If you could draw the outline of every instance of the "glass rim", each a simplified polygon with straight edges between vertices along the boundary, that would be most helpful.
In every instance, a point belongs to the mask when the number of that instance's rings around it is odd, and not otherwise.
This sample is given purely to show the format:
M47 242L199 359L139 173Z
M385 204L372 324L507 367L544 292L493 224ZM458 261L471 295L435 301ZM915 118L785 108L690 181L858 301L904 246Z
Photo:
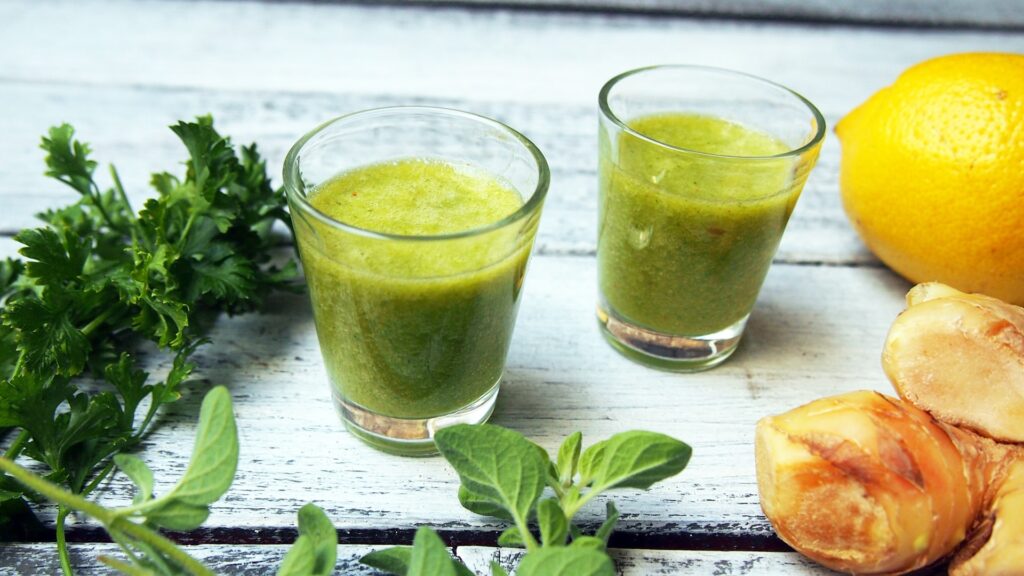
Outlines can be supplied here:
M432 106L401 105L372 108L341 115L323 122L302 136L290 149L285 158L283 170L284 188L288 197L306 213L310 214L326 225L363 237L397 241L425 241L448 240L472 237L498 230L522 220L537 209L546 197L550 183L550 169L545 157L534 143L518 131L501 122L481 115L452 108ZM531 194L516 211L500 219L483 225L451 233L414 235L382 232L353 225L329 216L312 205L305 194L299 191L304 187L300 181L298 160L305 145L316 136L328 128L338 123L369 116L385 115L389 113L411 114L416 113L465 119L500 130L510 135L529 152L536 165L538 176L538 181Z
M647 142L672 151L718 159L735 160L765 160L787 158L801 155L819 145L824 138L826 130L825 119L815 105L802 95L783 85L752 74L724 68L700 65L676 64L662 64L628 70L613 77L604 84L599 93L598 102L601 113L628 134ZM675 70L705 72L734 76L779 89L793 96L810 111L817 124L816 132L810 140L800 146L778 154L762 156L718 154L672 145L646 135L633 129L613 112L608 102L608 97L614 87L620 82L633 76L659 70Z

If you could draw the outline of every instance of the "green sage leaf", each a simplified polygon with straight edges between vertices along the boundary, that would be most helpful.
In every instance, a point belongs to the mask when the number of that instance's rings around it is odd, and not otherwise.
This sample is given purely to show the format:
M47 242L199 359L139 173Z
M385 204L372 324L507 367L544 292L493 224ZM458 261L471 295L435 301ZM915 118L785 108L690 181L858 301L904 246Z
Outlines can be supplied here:
M169 500L159 508L146 514L146 522L171 530L186 531L196 529L208 518L210 511L206 505L196 505L176 500Z
M466 509L479 515L493 517L508 521L514 521L513 516L502 505L495 503L492 499L477 494L471 491L464 486L460 486L458 492L458 498L462 506Z
M503 531L498 538L498 545L504 547L510 547L525 548L526 545L517 527L512 527Z
M541 538L544 546L564 546L568 532L568 523L564 512L556 499L549 498L541 500L538 504L537 509L537 519L541 534Z
M517 432L496 426L485 424L481 425L457 425L439 430L435 436L435 441L440 452L458 473L463 486L478 500L490 502L507 510L524 524L537 500L545 487L545 480L550 463L536 445Z
M314 549L314 564L310 573L311 576L328 576L333 574L337 558L337 533L333 524L322 509L311 503L303 506L298 513L298 528L300 536L308 537Z
M557 461L558 479L563 486L567 486L571 484L576 473L581 451L582 433L577 431L566 438L560 447L558 454Z
M363 556L360 560L361 563L376 569L399 576L406 576L408 572L412 553L412 548L407 546L402 546L373 551Z
M300 535L296 540L285 556L277 572L277 576L310 576L315 574L314 569L316 562L316 547L311 537L304 535Z
M138 489L132 500L136 504L147 501L152 498L154 482L153 473L141 458L128 454L116 454L113 458L116 465L132 482Z
M684 469L690 458L692 450L687 444L663 434L644 431L630 431L618 434L587 449L580 458L579 471L583 482L592 482L594 490L628 487L646 489L656 482L673 476Z
M215 502L227 491L233 480L237 467L239 450L236 426L229 392L224 386L218 386L209 391L202 402L195 445L190 463L185 473L168 496L187 504L204 505Z
M490 564L491 576L509 576L507 571L496 561L492 561Z
M458 576L453 560L441 538L430 528L424 526L417 529L409 562L407 576Z
M614 565L610 557L602 551L586 547L546 547L524 556L516 572L516 576L616 576Z
M584 548L602 551L606 550L606 545L604 541L594 536L581 536L574 539L570 546L576 548Z

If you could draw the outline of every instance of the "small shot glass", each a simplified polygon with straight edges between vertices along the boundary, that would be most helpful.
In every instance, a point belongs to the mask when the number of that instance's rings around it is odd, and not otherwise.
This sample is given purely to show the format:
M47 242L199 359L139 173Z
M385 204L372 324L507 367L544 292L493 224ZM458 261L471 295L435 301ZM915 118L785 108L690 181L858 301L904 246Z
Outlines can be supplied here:
M622 73L606 83L599 94L599 216L597 251L599 286L597 314L603 334L615 349L639 363L674 371L698 371L718 365L735 351L790 216L817 156L825 133L824 117L808 100L783 86L749 75L716 68L677 65L644 68Z
M527 138L499 122L461 111L424 107L392 107L358 112L326 122L301 138L286 156L284 176L296 238L308 284L320 346L336 407L347 429L367 443L391 453L414 455L434 454L433 433L441 427L461 423L479 423L487 420L493 410L508 352L527 266L549 182L549 169L541 152ZM397 234L359 227L345 221L345 214L331 216L315 206L315 196L332 180L373 167L410 161L438 163L468 172L467 183L484 176L517 192L518 209L494 221L449 233ZM456 218L460 210L477 210L479 206L454 203L444 218ZM425 198L396 198L397 202L427 202ZM388 204L378 208L387 214Z

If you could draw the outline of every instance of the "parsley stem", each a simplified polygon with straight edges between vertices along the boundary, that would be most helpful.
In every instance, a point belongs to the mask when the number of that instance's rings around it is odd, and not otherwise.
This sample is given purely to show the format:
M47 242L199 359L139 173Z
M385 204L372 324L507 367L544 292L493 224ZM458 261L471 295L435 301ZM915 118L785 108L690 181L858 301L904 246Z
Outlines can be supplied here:
M22 349L19 355L11 375L11 380L17 377L22 372L26 358L27 354L27 349Z
M179 251L183 248L191 228L199 212L193 209L189 215L188 219L179 237L176 247Z
M121 199L124 204L128 214L134 215L135 213L125 191L115 166L112 163L109 167L115 189L118 193ZM138 239L136 230L136 226L130 226L129 230L132 238L133 246L138 246Z
M10 460L13 460L19 456L25 444L28 440L30 435L27 430L22 429L12 443L5 452L3 457Z
M56 543L62 572L67 576L73 576L73 570L71 566L65 533L65 521L71 510L62 504L59 504L56 526Z
M99 485L109 474L113 470L114 464L112 460L108 460L107 464L104 467L93 479L89 484L84 487L80 494L84 496L89 494L99 486Z
M100 326L115 313L119 309L115 306L110 306L96 317L80 330L84 336L88 336Z
M123 233L126 232L117 225L106 210L103 205L101 192L98 186L90 177L90 182L91 186L89 197L92 201L93 205L96 207L111 230Z

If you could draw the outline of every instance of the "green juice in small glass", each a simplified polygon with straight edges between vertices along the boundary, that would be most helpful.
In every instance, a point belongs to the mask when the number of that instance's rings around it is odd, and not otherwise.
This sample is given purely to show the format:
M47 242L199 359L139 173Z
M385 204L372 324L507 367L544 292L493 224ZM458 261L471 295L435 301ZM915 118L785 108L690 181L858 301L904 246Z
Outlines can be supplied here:
M297 232L326 369L339 401L375 414L397 418L421 419L451 413L486 395L500 381L511 337L519 295L532 239L516 243L507 236L517 230L503 230L449 240L423 241L382 240L349 233L337 235L313 222L317 234ZM322 214L353 227L384 234L417 237L451 234L482 227L507 217L521 207L524 199L512 187L481 171L440 161L407 159L352 169L315 187L308 202Z
M695 337L716 333L744 320L750 313L801 189L794 182L791 161L774 159L753 162L749 157L768 157L786 152L791 148L769 135L716 117L675 113L638 117L626 123L632 131L622 131L611 137L602 129L599 156L599 227L598 250L599 283L604 311L634 325L659 333ZM727 156L744 157L733 162Z

